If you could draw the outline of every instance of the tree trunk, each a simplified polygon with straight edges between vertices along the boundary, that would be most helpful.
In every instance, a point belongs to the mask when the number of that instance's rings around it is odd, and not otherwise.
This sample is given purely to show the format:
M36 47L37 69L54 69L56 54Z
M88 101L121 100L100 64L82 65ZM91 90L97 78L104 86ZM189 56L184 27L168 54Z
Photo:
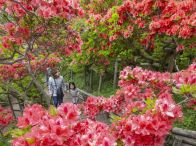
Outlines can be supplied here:
M72 82L73 80L73 72L74 71L70 70L70 76Z
M102 74L100 74L99 79L98 94L99 96L100 94L102 82Z
M114 67L114 76L113 85L113 89L115 89L117 84L117 79L118 65L118 60L116 59Z
M22 113L23 112L23 108L25 107L23 107L21 102L18 96L19 95L14 95L10 92L11 99L12 98L16 98L17 104L18 102L20 112Z
M9 91L13 98L14 97L15 98L16 96L17 100L19 100L18 97L22 97L24 102L23 105L25 103L28 98L26 94L24 93L25 94L21 93L15 89L11 87L9 87Z
M50 98L39 82L38 82L34 76L30 76L32 77L32 80L37 89L42 95L48 106L49 108L50 103L48 102L49 100L48 99Z
M23 106L22 106L20 101L19 98L16 98L19 105L20 111L23 112Z
M42 95L40 98L40 103L44 102L43 101ZM46 101L48 102L48 100ZM47 104L48 104L49 103L47 103Z
M94 71L90 70L90 76L89 85L91 92L93 88L92 87L93 74L93 72Z
M177 72L181 71L180 70L177 64L176 59L174 59L175 67Z
M175 59L174 61L175 55L176 54L172 54L169 58L169 64L167 70L169 72L173 72L175 64Z
M85 87L87 85L87 81L86 74L86 65L84 68L84 81Z
M8 89L7 89L4 87L2 87L4 90L8 90L9 93L12 98L16 98L17 102L18 102L21 113L23 112L23 109L25 107L21 105L19 97L22 97L23 101L26 101L24 100L28 98L26 95L26 94L21 93L14 88L13 88L9 86L8 85ZM21 103L24 104L24 103L25 102Z
M50 97L49 96L40 83L36 78L31 69L30 63L30 59L29 61L26 67L27 67L28 72L32 79L33 84L34 84L37 89L41 94L46 102L49 108L50 104L50 103L48 99L50 99Z
M13 106L11 100L9 93L8 96L8 100L10 107L11 110L15 119L17 119L16 114L15 114Z

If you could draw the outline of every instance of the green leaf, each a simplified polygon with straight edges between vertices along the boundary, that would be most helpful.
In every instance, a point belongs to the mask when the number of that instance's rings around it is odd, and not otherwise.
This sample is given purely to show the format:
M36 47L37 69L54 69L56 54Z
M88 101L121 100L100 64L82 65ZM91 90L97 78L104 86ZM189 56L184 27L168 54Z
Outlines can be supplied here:
M49 109L49 114L52 116L56 116L57 114L57 110L52 104Z
M138 111L138 109L139 108L135 107L132 109L132 113L133 111L134 113Z
M194 98L196 94L196 85L184 84L182 85L180 85L182 86L178 89L174 87L172 89L174 93L182 95L185 94L192 94Z
M156 100L156 98L150 99L152 98L147 98L145 101L145 104L146 102L147 106L154 107Z
M18 137L22 136L31 130L31 126L28 126L28 127L21 129L15 129L10 131L10 132L13 138L14 137Z
M101 50L100 49L99 54L106 56L108 56L110 54L110 50Z
M26 138L25 140L30 144L36 143L35 142L35 138Z
M108 21L111 23L113 22L117 22L119 17L120 16L116 13L113 13L112 16Z
M121 117L111 113L110 116L111 119L109 120L113 123L119 121L122 119Z
M128 81L134 79L134 76L130 74L129 73L126 80Z
M123 142L119 139L115 142L117 142L117 146L123 146Z
M172 91L176 94L180 94L180 90L174 87L172 87Z
M146 106L142 111L142 113L144 113L148 110L150 110L154 108L155 106L155 105L157 98L152 98L154 99L148 98L145 100Z
M4 142L1 142L0 140L0 146L5 146Z

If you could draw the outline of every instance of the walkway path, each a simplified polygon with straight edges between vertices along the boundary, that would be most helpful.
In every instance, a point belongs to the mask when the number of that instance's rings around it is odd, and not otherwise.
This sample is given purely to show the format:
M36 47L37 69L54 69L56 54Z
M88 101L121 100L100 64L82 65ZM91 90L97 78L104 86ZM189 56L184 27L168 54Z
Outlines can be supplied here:
M20 109L19 104L18 104L16 99L14 97L12 100L12 103L14 103L13 105L13 109L15 110L14 114L15 112L16 117L21 116L22 116L22 112L21 114ZM106 123L110 123L109 122L107 115L104 113L102 113L96 117L96 120L101 121ZM66 93L65 93L63 101L64 103L71 102L72 102L71 94L68 92ZM83 93L83 98L84 96L84 95L87 96L93 96L93 95L85 95L87 94L89 93L86 93L86 92L79 89L79 92L82 93ZM86 118L84 117L82 116L82 118ZM80 98L79 101L81 102Z
M13 108L15 112L16 117L21 116L22 116L22 112L21 114L20 109L17 99L16 101L16 98L11 98L12 102ZM65 93L64 100L63 98L64 103L71 102L72 102L72 99L70 93Z
M64 101L64 103L68 102L72 102L71 94L69 93L65 93L63 101Z
M109 120L106 114L105 113L101 113L97 116L96 117L97 122L98 121L102 121L103 122L109 124ZM68 102L72 102L72 99L70 93L66 93L64 97L64 103ZM82 118L84 118L85 120L85 118L82 114ZM82 90L79 90L80 93Z

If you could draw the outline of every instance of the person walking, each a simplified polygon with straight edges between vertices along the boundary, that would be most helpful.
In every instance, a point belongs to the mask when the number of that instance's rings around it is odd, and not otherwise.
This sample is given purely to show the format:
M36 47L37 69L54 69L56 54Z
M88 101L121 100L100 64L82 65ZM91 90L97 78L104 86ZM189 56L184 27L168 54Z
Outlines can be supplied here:
M51 76L49 77L48 86L49 93L51 96L53 100L53 102L55 106L56 107L57 107L62 103L63 103L64 92L66 87L64 81L63 76L60 75L60 71L58 69L54 68L53 70L52 68Z
M78 102L78 95L79 93L74 82L70 82L69 85L69 91L72 97L72 102L73 104L77 104Z

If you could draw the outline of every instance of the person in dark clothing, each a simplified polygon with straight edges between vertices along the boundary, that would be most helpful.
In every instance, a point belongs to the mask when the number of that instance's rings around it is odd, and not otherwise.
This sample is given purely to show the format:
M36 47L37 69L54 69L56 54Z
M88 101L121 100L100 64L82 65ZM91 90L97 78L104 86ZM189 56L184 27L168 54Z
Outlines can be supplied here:
M48 86L49 94L52 96L54 105L56 106L54 107L58 107L62 102L63 104L63 100L64 92L66 89L66 88L63 77L60 75L60 71L57 69L53 69L52 72L52 76L49 77ZM60 94L58 93L61 92Z

